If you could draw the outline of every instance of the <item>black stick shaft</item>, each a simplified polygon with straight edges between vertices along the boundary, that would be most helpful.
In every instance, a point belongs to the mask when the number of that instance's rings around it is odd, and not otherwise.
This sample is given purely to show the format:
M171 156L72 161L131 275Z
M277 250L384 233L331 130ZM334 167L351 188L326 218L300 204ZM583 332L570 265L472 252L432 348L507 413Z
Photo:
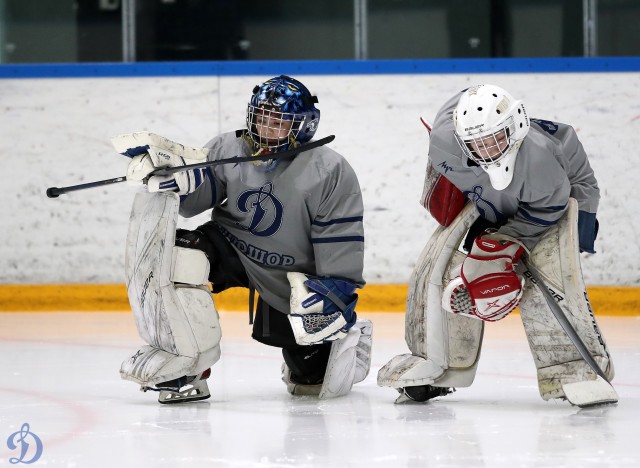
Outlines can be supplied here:
M126 176L122 176L124 177L120 177L109 179L71 186L58 188L59 187L51 187L46 190L46 193L49 198L55 198L64 193L92 188L118 183L126 181Z
M180 172L225 164L238 163L252 161L261 161L291 157L303 152L322 146L331 142L335 139L335 135L331 135L303 145L299 147L277 153L257 156L235 157L181 166L162 168L156 170L150 173L148 177L155 176L165 176ZM125 176L88 183L64 187L49 187L46 191L46 195L50 198L55 198L64 193L93 188L123 182L127 180L126 176Z
M166 167L157 169L148 175L151 176L165 176L184 171L209 167L226 164L246 162L265 161L275 159L280 159L294 156L299 153L319 147L331 142L335 139L334 134L306 144L296 148L277 153L254 156L235 157L212 161L207 161L184 166Z

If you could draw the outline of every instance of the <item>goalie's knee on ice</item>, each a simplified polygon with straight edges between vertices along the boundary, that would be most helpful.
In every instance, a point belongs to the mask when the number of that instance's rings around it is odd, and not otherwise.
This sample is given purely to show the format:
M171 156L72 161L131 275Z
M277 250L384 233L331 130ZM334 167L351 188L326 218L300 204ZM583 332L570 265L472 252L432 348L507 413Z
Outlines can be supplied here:
M331 349L332 343L323 343L315 346L301 346L293 348L284 348L282 352L285 363L289 368L291 372L291 379L301 384L312 385L322 383L328 362Z
M338 397L349 393L353 385L365 379L369 372L371 360L372 324L369 320L359 319L354 326L350 329L345 337L322 345L300 347L293 350L282 350L285 361L282 368L282 379L286 385L289 392L294 395L312 395L324 399ZM312 363L308 365L307 360Z

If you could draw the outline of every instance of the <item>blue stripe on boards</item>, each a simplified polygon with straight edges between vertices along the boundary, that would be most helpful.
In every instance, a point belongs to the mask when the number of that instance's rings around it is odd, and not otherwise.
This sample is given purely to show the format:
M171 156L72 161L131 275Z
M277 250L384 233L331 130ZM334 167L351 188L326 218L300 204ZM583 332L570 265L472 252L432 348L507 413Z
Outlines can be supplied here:
M329 75L352 74L360 75L391 74L458 74L481 73L561 73L584 72L640 72L640 57L591 57L587 58L514 58L488 59L431 59L409 60L320 60L298 61L223 61L175 62L106 63L26 64L0 64L0 78L54 78L184 76L246 76L250 75L269 76L281 74L300 75Z
M342 237L338 237L316 238L311 238L312 243L316 244L325 243L329 243L352 242L364 242L364 236L344 236Z
M355 222L361 222L363 221L363 217L349 217L345 218L339 218L332 220L324 222L318 221L313 221L313 223L311 224L318 226L323 227L332 225L337 224Z

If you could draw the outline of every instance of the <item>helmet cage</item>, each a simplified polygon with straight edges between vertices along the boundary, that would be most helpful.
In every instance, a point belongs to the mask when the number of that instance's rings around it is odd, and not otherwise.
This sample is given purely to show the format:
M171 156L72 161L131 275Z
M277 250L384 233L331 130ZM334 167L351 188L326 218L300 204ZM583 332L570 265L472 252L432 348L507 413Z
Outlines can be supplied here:
M258 107L249 103L247 107L246 121L249 137L257 149L267 150L270 152L277 152L288 148L290 143L296 141L306 119L306 114L299 114L283 112L272 108L262 106Z
M500 167L502 161L516 145L516 127L514 117L510 116L500 124L492 129L488 132L469 130L463 138L454 131L455 137L465 156L474 162L483 167L495 166Z

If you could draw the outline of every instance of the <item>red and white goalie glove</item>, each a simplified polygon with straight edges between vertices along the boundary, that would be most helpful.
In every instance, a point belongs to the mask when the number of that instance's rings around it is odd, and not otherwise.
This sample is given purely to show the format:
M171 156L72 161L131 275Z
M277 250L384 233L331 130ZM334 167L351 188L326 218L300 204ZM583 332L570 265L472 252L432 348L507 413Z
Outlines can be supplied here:
M486 321L496 321L505 317L514 310L523 294L524 278L519 277L514 270L513 265L517 263L524 251L523 247L516 242L508 241L500 241L480 236L475 241L470 253L462 264L460 276L451 281L444 289L442 303L443 308L449 312L470 314Z

